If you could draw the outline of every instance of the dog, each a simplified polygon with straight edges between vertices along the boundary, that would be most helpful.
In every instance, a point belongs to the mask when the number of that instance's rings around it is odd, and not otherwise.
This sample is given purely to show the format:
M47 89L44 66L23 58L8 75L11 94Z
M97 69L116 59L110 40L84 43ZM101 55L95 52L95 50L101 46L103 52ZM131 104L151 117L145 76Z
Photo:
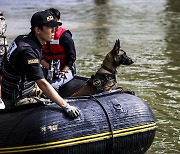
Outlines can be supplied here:
M72 97L83 96L91 95L102 92L117 89L116 84L117 84L116 80L117 68L118 67L121 65L129 65L133 64L133 63L132 59L127 56L125 51L121 49L120 43L119 39L117 40L116 40L115 44L112 50L106 55L100 68L95 74L96 75L92 75L91 77L85 85L78 91L72 95ZM129 90L121 88L117 88L120 89L124 92L125 92L133 94L134 93Z

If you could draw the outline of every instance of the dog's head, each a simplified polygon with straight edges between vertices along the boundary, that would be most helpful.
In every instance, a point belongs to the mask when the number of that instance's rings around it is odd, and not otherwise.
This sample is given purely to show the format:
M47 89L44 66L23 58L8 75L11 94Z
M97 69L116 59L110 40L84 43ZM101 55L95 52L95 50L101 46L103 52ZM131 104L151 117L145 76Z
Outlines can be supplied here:
M116 40L115 44L112 50L107 54L105 59L104 62L108 59L109 63L111 61L114 67L117 67L121 65L129 65L133 63L133 62L131 58L127 56L125 51L121 49L120 44L119 38L118 40Z

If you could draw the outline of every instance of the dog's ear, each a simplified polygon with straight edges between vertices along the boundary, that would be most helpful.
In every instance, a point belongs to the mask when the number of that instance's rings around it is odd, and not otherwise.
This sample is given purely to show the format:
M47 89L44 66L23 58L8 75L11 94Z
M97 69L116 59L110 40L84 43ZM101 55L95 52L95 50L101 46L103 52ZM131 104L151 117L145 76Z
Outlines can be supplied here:
M120 40L118 39L117 41L119 49L121 48L120 44Z
M117 40L116 40L115 44L112 50L112 54L115 55L117 55L119 52L120 47L120 43L119 39Z

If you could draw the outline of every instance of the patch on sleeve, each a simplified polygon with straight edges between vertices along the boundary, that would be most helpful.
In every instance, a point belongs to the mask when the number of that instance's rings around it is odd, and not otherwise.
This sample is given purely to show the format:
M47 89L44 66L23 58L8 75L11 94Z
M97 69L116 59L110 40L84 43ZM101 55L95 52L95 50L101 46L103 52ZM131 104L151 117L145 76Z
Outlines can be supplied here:
M39 63L39 60L37 59L30 59L29 61L28 59L28 64L32 64Z

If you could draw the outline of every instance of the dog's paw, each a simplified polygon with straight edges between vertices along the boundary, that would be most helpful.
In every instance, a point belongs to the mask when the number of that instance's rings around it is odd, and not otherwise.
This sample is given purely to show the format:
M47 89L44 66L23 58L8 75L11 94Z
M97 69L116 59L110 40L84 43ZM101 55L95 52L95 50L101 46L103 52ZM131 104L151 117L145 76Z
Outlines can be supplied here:
M121 91L123 93L127 93L133 95L135 95L135 92L127 88L119 87L116 88L116 89Z
M126 90L128 91L124 91L124 93L129 93L127 94L135 95L135 92L130 90Z

